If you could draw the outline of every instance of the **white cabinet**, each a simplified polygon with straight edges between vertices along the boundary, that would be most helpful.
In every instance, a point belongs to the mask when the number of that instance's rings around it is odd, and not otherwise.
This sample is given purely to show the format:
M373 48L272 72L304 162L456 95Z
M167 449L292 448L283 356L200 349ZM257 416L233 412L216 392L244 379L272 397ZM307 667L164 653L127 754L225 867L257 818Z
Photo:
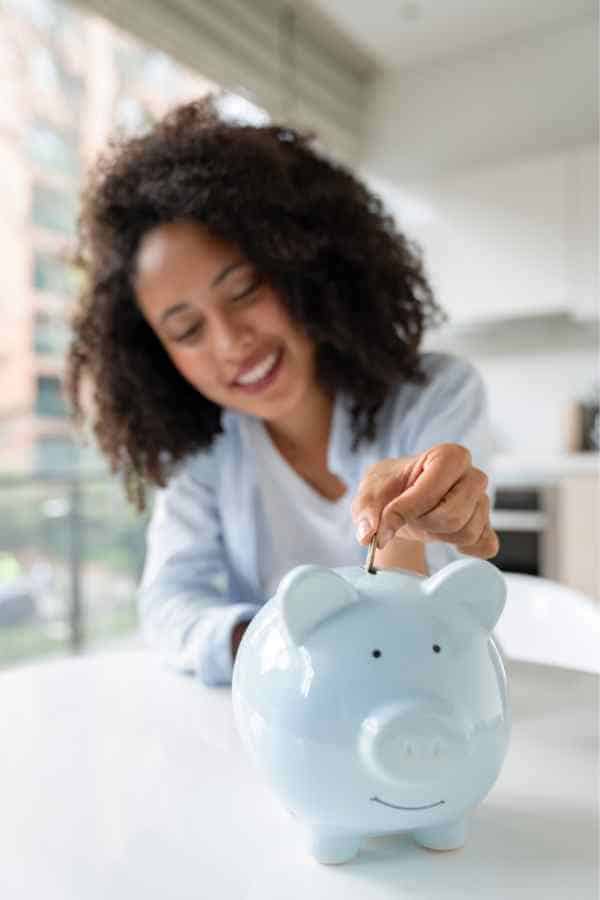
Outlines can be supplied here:
M426 220L409 225L405 230L422 245L426 267L437 298L456 324L490 321L517 316L532 316L553 313L570 313L583 319L598 314L598 174L596 146L583 146L532 158L509 161L497 166L474 169L429 183L422 193L430 214Z
M598 212L599 190L598 159L598 145L590 145L577 148L568 155L568 200L567 213L568 235L568 277L570 308L576 317L582 319L591 319L599 316L600 288L598 251L599 245Z
M542 574L585 593L596 600L600 600L600 561L598 549L600 545L600 480L598 475L573 475L562 477L555 486L545 488L545 507L547 515L547 528L544 533Z

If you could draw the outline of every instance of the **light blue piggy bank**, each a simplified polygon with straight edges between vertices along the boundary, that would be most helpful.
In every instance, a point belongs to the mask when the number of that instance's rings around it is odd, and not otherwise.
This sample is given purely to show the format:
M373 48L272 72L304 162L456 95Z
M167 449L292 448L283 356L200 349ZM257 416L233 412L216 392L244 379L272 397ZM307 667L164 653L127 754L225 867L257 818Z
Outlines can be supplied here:
M501 658L491 634L505 603L505 579L492 564L474 559L456 561L429 578L395 569L367 571L357 566L333 570L311 565L297 567L283 579L275 596L259 611L244 635L234 666L232 694L235 719L243 741L274 790L307 831L311 853L322 863L342 863L357 854L362 837L407 831L424 847L439 850L455 849L464 843L466 815L487 794L498 776L507 748L510 727L506 678Z

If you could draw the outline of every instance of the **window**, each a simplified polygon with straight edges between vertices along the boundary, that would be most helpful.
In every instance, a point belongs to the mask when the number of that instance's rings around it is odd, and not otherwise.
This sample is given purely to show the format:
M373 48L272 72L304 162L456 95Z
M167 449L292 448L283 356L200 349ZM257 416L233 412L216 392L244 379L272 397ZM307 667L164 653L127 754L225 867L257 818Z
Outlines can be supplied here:
M224 92L221 96L217 104L220 114L226 119L254 125L264 125L270 123L270 117L266 111L248 99L241 95L228 92Z
M72 295L77 291L79 279L76 270L67 263L51 255L34 250L34 268L33 279L36 290L61 295Z
M28 61L31 84L34 91L42 96L55 95L68 102L71 108L78 108L84 93L84 85L81 78L67 71L60 61L55 52L48 46L39 45L32 47Z
M64 322L57 318L43 313L36 313L34 321L34 349L36 353L62 356L67 349L69 340L69 331Z
M127 135L133 135L149 129L153 122L152 116L150 114L139 101L131 97L123 96L119 97L115 105L114 118L114 124L119 131Z
M60 375L71 332L64 313L85 284L83 272L68 261L79 210L80 179L112 136L142 132L174 105L220 89L218 83L180 64L165 48L155 49L151 35L163 32L157 19L147 44L65 0L0 0L0 185L4 201L3 265L8 279L5 294L18 307L23 327L10 328L3 343L10 348L10 378L0 389L0 474L20 473L24 478L5 480L0 493L0 521L5 524L0 550L13 555L25 568L40 563L52 574L32 617L24 609L21 625L0 629L0 667L31 657L64 652L83 643L70 585L80 577L84 647L134 633L136 589L142 569L146 522L126 503L120 478L114 478L92 439L83 447L68 426L69 405ZM234 117L265 115L245 98L228 94L222 98L224 114ZM192 66L204 64L204 55L194 34ZM236 77L230 87L242 91L243 80ZM145 14L145 3L132 5ZM79 541L70 540L76 529Z
M79 176L79 159L77 134L62 133L43 120L37 119L30 127L27 138L29 154L32 161L36 163L45 170L75 177Z
M37 380L36 413L41 416L58 417L65 417L67 414L66 404L62 393L62 389L60 379L54 376L38 376Z
M126 40L124 41L114 41L113 61L123 88L129 85L134 81L139 79L143 70L148 53L144 45L131 41Z
M72 469L76 462L77 454L77 448L67 437L59 435L44 435L36 440L34 464L37 473L63 473Z
M57 15L58 5L52 0L4 0L4 4L8 9L12 9L30 20L35 27L42 29L50 29L55 23Z
M72 236L75 230L76 216L76 205L74 197L44 185L36 184L33 189L32 212L32 218L35 225Z

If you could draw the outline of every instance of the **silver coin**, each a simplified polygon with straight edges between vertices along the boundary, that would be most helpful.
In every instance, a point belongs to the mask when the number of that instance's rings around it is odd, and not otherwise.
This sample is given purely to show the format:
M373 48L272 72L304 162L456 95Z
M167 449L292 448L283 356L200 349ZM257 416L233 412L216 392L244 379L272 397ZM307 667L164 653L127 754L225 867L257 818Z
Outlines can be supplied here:
M377 532L370 541L365 564L364 568L366 572L372 574L376 573L376 570L373 564L377 543Z

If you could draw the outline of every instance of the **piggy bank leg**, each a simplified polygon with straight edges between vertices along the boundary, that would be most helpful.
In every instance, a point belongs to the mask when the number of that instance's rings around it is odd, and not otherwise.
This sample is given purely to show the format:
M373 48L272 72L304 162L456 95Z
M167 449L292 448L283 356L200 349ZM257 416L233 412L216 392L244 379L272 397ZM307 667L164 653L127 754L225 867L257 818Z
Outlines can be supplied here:
M466 838L466 820L462 818L452 822L441 825L429 827L417 830L412 833L413 839L420 845L428 849L437 850L451 850L460 848L464 845Z
M310 829L309 840L309 852L319 862L325 864L337 864L344 863L352 859L358 852L360 844L360 837L354 834L345 833L335 829L315 826Z

